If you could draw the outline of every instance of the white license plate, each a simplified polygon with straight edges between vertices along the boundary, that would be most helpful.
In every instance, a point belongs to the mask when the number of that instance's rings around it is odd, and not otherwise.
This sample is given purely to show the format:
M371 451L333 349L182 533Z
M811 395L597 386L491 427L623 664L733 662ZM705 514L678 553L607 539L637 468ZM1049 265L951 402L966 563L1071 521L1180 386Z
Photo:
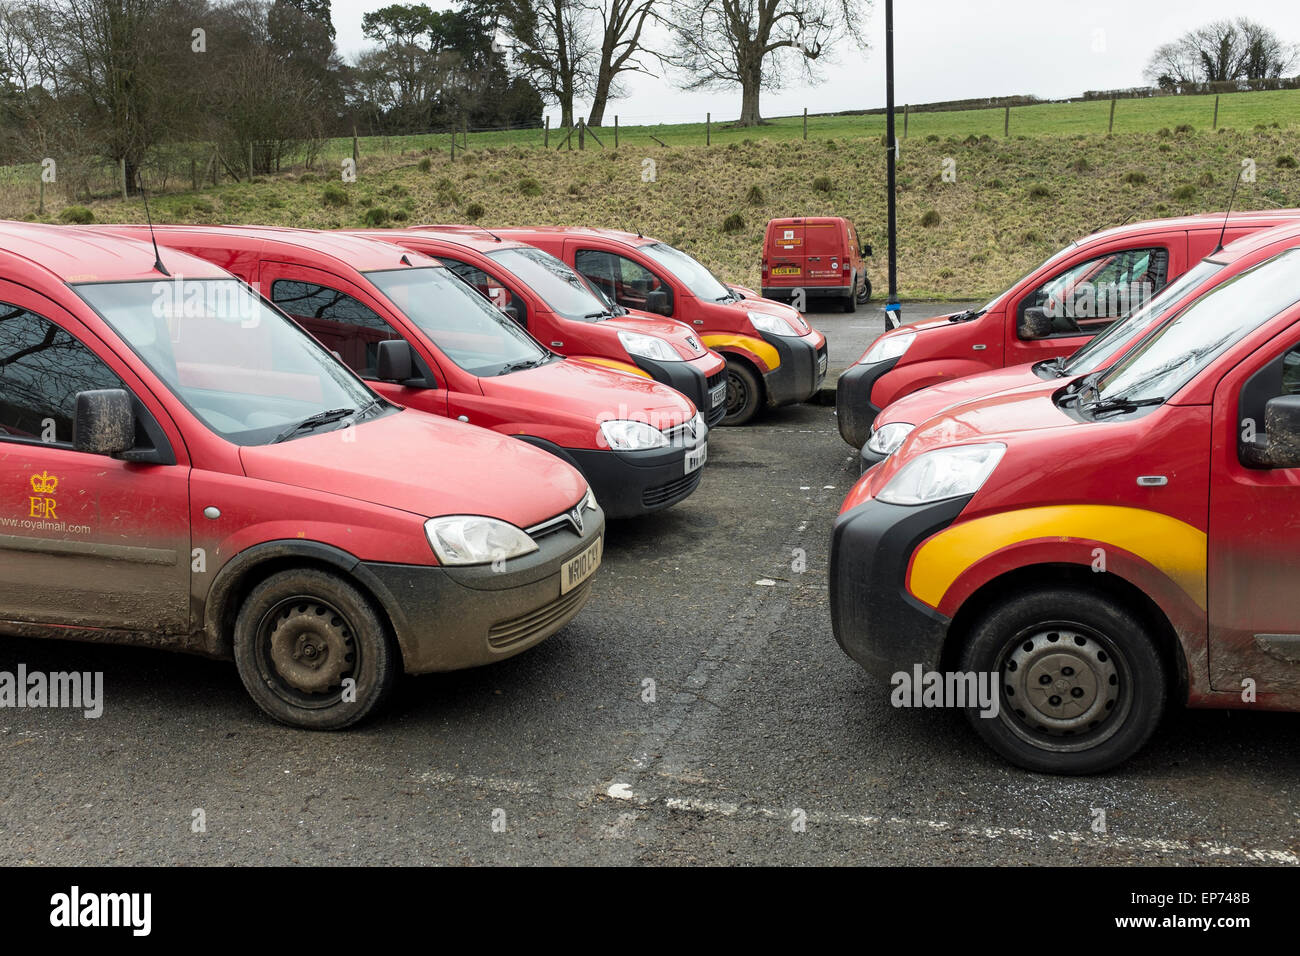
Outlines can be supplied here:
M818 359L818 375L825 375L827 368L827 355L821 355Z
M685 474L690 474L703 466L707 459L707 441L696 448L688 451L685 457Z
M712 407L716 408L724 403L726 399L727 386L725 382L710 389L711 403Z
M603 539L598 537L583 553L568 561L563 567L561 575L561 594L567 593L581 584L595 572L601 563Z

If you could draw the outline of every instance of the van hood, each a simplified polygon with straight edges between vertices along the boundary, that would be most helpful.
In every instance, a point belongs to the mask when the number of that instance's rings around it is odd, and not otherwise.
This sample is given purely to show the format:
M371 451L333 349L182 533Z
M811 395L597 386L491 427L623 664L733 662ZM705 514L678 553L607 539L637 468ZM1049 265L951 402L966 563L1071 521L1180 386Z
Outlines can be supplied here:
M521 441L487 430L407 409L356 426L349 442L337 429L269 445L240 448L244 472L251 478L299 487L397 509L426 517L456 514L486 515L526 528L571 509L586 492L587 483L578 471L558 458Z
M1057 407L1051 398L1052 389L1038 389L1027 387L956 406L920 424L913 430L898 451L900 460L909 459L925 452L952 445L997 439L1001 437L1053 428L1073 427L1080 424Z
M546 406L596 427L597 422L613 418L643 421L664 429L675 427L691 419L694 414L694 407L680 392L647 378L597 367L577 360L562 360L505 375L480 379L482 390L487 397L523 405Z
M898 422L918 424L961 405L1016 390L1052 391L1064 384L1066 379L1040 379L1032 370L1032 365L1025 364L1008 368L996 369L929 386L898 399L887 406L879 415L875 424L876 429L885 424Z
M599 323L600 327L656 336L666 340L684 360L692 360L706 354L707 350L690 327L676 320L660 317L642 317L646 313L630 313L626 315L604 320Z

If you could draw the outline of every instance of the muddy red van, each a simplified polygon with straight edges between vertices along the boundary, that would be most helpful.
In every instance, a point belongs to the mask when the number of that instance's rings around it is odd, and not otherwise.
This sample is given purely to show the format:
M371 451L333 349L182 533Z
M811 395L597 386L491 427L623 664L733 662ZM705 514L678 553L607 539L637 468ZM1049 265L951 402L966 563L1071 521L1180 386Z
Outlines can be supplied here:
M899 446L916 424L980 398L1016 390L1028 392L1038 388L1049 392L1064 385L1067 380L1093 372L1114 362L1151 330L1176 313L1185 304L1214 285L1286 249L1300 245L1300 220L1247 235L1216 251L1168 285L1145 304L1114 323L1070 356L989 371L928 387L892 402L876 416L869 438L860 453L862 472L878 463Z
M160 647L234 660L247 691L265 712L286 723L313 729L341 728L364 718L387 697L398 672L419 673L488 664L535 645L568 623L586 603L603 545L604 517L580 472L554 456L499 434L403 409L373 391L302 330L230 274L200 258L99 232L64 227L0 223L0 530L0 634Z
M710 428L720 423L726 411L725 361L701 342L691 329L673 321L643 313L629 313L609 301L566 264L540 249L475 227L441 226L409 229L369 230L354 233L382 240L434 257L489 299L546 346L560 354L668 385L690 398Z
M1116 320L1131 312L1217 247L1222 233L1224 242L1300 218L1300 210L1233 213L1226 221L1223 213L1137 223L1093 234L1068 245L980 309L951 314L896 328L878 338L856 364L839 376L836 395L837 423L844 441L861 449L880 410L901 397L928 386L990 370L1068 356Z
M703 344L725 357L727 377L725 425L740 425L752 420L760 409L805 401L817 393L827 369L826 339L793 308L723 283L691 256L659 240L613 230L564 227L494 229L496 234L537 246L568 263L621 306L674 318L695 330Z
M832 534L830 593L835 638L852 659L898 688L923 682L934 706L961 706L980 737L1011 762L1039 771L1082 774L1111 768L1137 752L1152 735L1169 701L1200 707L1300 710L1300 604L1293 599L1300 574L1294 531L1300 516L1300 250L1293 247L1215 285L1150 334L1112 366L1046 393L995 395L919 424L893 455L863 476L844 502ZM971 688L987 685L988 692L972 707Z
M537 446L577 467L587 478L607 517L628 517L658 511L684 500L698 487L707 455L707 427L687 397L659 383L564 358L545 348L438 261L383 241L338 233L258 227L161 226L155 230L158 242L216 263L257 288L333 352L376 391L395 403L493 430ZM147 227L103 227L133 237L148 236Z
M844 217L827 217L772 218L766 226L761 261L762 295L769 299L799 303L799 299L831 298L839 301L844 311L850 313L870 299L872 288L863 257L871 255L871 246L861 244L853 224Z

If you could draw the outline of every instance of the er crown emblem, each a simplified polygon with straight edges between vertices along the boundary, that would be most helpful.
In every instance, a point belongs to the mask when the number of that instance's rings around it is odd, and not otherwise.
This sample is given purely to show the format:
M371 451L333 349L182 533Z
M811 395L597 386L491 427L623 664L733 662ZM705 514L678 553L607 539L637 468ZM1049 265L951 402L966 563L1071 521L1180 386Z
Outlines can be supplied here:
M47 471L37 475L32 475L30 479L31 487L34 492L40 494L52 494L56 492L59 479L55 476L49 475Z

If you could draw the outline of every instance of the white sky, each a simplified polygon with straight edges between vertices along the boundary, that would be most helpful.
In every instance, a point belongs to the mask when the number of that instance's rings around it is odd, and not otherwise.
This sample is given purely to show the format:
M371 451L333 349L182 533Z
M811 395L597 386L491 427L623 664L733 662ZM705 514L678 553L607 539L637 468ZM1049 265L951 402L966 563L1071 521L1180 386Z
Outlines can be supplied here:
M1142 68L1154 48L1203 23L1226 16L1246 16L1269 25L1289 41L1300 42L1300 2L1278 0L1176 0L1172 3L1116 0L895 0L896 99L898 104L1023 93L1052 98L1076 95L1086 90L1143 85ZM797 82L778 91L765 91L760 105L763 116L799 114L806 105L811 113L884 106L884 1L874 0L869 29L870 51L865 53L844 43L836 52L837 62L825 68L826 81L808 88ZM664 79L624 74L627 96L611 102L606 115L618 113L623 124L702 121L707 110L720 122L739 114L739 91L683 92L672 85L672 72ZM361 33L361 15L392 0L331 0L339 50L349 58L369 44ZM429 4L437 9L450 8L452 3L435 0ZM554 124L558 111L548 106Z

